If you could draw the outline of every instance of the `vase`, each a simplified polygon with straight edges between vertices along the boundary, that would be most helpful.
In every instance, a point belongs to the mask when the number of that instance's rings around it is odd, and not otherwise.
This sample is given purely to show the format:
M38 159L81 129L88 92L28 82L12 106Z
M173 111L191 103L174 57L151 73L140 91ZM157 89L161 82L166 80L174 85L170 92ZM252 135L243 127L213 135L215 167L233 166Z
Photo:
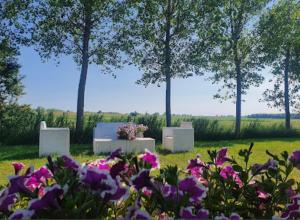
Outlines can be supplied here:
M143 138L144 136L143 132L138 132L136 135L137 138Z

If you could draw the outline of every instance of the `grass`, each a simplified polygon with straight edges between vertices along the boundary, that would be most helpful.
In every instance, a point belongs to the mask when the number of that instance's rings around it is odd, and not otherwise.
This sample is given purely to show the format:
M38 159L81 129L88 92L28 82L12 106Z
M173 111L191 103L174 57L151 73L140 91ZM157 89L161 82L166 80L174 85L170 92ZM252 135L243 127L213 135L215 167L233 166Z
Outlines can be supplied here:
M172 165L176 164L181 168L185 168L189 159L193 158L197 154L201 154L203 159L204 160L208 160L207 150L217 149L226 145L229 149L229 154L239 160L238 155L238 151L243 148L247 148L251 142L255 142L254 151L250 163L264 163L268 158L265 152L267 149L276 155L285 150L290 153L295 150L300 148L300 139L269 139L253 140L249 139L247 140L219 141L201 142L196 142L195 147L192 151L183 153L177 153L169 154L161 152L159 153L161 166ZM41 158L38 157L38 146L0 146L0 185L7 184L7 176L14 174L11 164L14 161L19 161L27 165L27 166L32 165L35 167L39 167L43 165L47 162L45 157ZM92 145L71 145L71 153L73 157L81 162L97 159L102 156L93 155L92 149ZM295 178L300 182L300 172L296 170L291 177Z

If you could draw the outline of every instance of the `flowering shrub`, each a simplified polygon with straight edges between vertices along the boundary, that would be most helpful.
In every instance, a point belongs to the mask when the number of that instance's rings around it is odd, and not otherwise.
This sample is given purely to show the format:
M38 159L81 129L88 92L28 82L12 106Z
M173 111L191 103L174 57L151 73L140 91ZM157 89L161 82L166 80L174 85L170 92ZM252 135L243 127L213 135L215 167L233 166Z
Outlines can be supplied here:
M252 153L253 145L239 152L239 160L229 156L227 148L223 148L218 151L208 151L210 161L204 162L199 155L189 161L186 170L179 170L176 166L170 165L160 169L158 157L147 149L142 155L124 155L119 148L106 158L81 164L67 156L59 157L54 161L48 156L48 164L36 170L30 167L25 170L24 165L16 162L12 164L15 169L15 175L9 178L9 184L3 188L0 194L0 218L19 219L42 218L88 218L149 219L153 218L164 219L176 218L189 219L205 219L209 218L219 220L249 218L300 219L300 184L289 177L294 168L300 169L300 151L294 151L290 157L286 151L277 156L267 152L270 158L266 163L250 165L249 160ZM243 160L242 164L237 161Z
M121 125L117 130L117 134L119 139L134 140L136 137L137 130L137 126L135 124L129 123L127 124Z

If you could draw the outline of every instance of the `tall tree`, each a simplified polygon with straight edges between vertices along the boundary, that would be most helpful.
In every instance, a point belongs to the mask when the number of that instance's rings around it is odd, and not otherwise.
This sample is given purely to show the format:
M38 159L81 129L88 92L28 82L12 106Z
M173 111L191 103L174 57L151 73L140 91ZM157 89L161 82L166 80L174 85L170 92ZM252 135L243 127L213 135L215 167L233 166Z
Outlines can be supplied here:
M136 82L146 86L149 84L157 84L166 83L165 105L166 115L166 125L171 127L171 79L177 77L185 78L199 71L189 60L190 55L194 49L195 37L194 31L197 17L196 12L200 4L199 2L190 0L186 1L178 0L163 0L159 1L151 0L140 0L133 3L128 10L127 24L121 33L126 36L127 43L125 48L134 64L138 66L144 72L141 78ZM203 20L198 20L199 23L205 20L201 17Z
M17 62L16 56L18 55L18 50L11 45L8 39L0 39L0 113L3 110L5 105L10 103L15 102L18 97L23 94L22 76L19 73L20 66Z
M7 26L7 20L5 14L4 8L3 6L4 2L0 2L0 115L6 105L15 102L19 96L23 94L23 87L22 82L23 76L21 76L19 72L20 66L17 61L17 57L19 54L16 37Z
M267 101L269 106L285 110L285 125L286 129L291 129L290 114L291 108L299 110L300 88L300 26L299 22L300 16L300 2L295 0L280 0L261 17L259 25L258 32L262 46L262 53L264 62L271 67L273 77L271 81L273 82L273 89L267 89L263 95L265 101Z
M27 2L26 13L21 14L24 17L18 17L17 22L24 21L28 28L26 29L30 37L30 43L36 45L36 49L44 60L53 57L58 58L61 54L71 55L76 63L81 69L78 90L76 128L76 136L79 140L83 128L84 106L85 89L89 64L94 63L100 65L103 73L112 73L112 69L121 66L121 57L118 51L118 47L115 41L113 28L114 24L113 19L113 15L120 15L116 12L119 1L115 0L94 1L88 0L46 0L42 1L36 0L22 0ZM14 2L19 0L9 1L7 8L11 10L19 6Z
M238 138L241 128L241 117L242 95L245 95L250 86L258 86L263 81L263 77L258 72L262 66L259 61L256 52L257 41L254 35L254 29L253 25L256 17L263 7L267 4L268 0L224 0L219 2L219 11L218 32L215 39L217 44L210 59L211 69L214 74L211 78L214 83L223 83L223 86L218 90L218 94L214 98L227 99L235 99L236 110L235 133Z

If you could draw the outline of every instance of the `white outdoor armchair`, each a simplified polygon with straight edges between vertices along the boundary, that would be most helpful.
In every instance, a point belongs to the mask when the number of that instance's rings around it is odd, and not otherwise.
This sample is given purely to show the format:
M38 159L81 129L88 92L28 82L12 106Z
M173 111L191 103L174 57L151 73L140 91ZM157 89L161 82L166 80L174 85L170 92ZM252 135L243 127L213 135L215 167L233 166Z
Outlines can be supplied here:
M180 127L164 127L163 130L163 148L164 148L173 152L189 151L189 150L193 149L194 145L194 130L191 122L182 122Z
M69 128L47 128L46 124L43 120L40 125L39 147L39 156L44 156L53 154L64 155L69 155L70 153L70 132Z

